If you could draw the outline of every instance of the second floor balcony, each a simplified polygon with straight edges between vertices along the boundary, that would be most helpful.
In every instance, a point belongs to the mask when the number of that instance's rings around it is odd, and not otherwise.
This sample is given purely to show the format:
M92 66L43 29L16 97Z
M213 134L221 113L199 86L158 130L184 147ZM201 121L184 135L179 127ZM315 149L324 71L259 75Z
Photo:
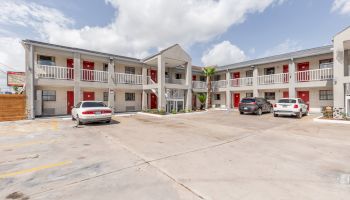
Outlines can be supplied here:
M280 74L275 74L259 76L257 77L258 81L259 86L260 85L277 84L289 83L289 73L278 73Z
M239 78L231 79L230 82L230 87L237 87L248 86L252 86L253 84L253 77L248 77L244 78Z

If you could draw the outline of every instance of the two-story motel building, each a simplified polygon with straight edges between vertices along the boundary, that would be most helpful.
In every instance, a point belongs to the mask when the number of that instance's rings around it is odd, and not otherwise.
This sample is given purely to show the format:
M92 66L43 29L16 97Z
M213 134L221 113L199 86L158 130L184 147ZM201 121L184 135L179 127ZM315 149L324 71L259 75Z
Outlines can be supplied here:
M200 67L192 66L191 57L177 44L172 46L144 59L140 59L105 53L51 44L30 40L23 40L26 59L26 88L28 117L33 119L37 116L60 115L70 114L72 106L83 100L92 100L103 101L116 112L138 111L149 109L155 109L164 110L168 112L197 108L201 105L196 97L198 93L207 91L206 79ZM217 67L216 74L213 78L213 107L230 109L238 107L239 100L245 97L265 97L273 103L281 97L299 97L308 103L311 112L320 112L322 107L327 106L343 109L350 116L350 27L336 35L333 39L333 45L304 50Z

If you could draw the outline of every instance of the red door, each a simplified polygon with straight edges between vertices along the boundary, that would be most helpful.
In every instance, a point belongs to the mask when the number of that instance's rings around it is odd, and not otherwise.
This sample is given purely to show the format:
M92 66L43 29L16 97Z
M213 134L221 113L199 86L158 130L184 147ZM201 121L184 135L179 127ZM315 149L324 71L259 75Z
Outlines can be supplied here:
M74 106L74 92L72 91L67 91L67 114L71 114L71 111Z
M306 62L302 63L298 63L297 68L299 73L296 74L298 74L297 79L297 80L301 82L308 81L309 81L309 62Z
M193 75L192 77L192 81L196 81L196 75Z
M94 101L95 99L95 97L94 92L83 92L83 100L86 101Z
M74 74L73 71L74 64L73 59L67 59L67 69L68 67L67 72L67 79L73 79Z
M233 94L234 98L233 97L234 101L234 106L236 109L239 105L240 99L240 93L235 93Z
M157 109L157 96L153 93L152 92L150 97L151 99L151 109Z
M89 71L92 70L94 70L94 62L87 61L83 61L83 69L87 69L83 71L83 80L90 81L94 81L94 75L93 71Z
M289 81L289 73L288 75L289 71L289 65L283 65L283 73L286 73L283 78L284 83L288 83Z
M298 98L300 98L307 104L308 108L309 111L309 106L310 108L309 103L309 91L298 91Z
M157 82L157 70L150 70L151 78L156 84Z
M289 98L289 91L284 91L283 94L283 98Z
M237 79L240 78L240 72L234 72L232 75L233 79ZM235 87L239 86L239 84L238 80L234 80L236 81L233 81L233 86L237 86Z

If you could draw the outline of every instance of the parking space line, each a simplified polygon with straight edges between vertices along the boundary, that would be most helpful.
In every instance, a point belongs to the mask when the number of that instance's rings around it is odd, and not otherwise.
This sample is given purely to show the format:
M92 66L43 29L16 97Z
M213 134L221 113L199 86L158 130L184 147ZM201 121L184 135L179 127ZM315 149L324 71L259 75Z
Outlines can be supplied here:
M14 144L5 145L1 145L0 148L0 149L3 148L16 148L28 146L39 144L51 144L56 142L60 140L57 139L54 139L50 140L40 140L27 142Z
M11 177L23 174L39 171L51 168L63 166L69 164L73 162L71 161L63 161L61 162L56 163L45 165L44 165L37 167L32 168L18 171L14 172L4 173L5 174L0 174L0 179L5 178Z

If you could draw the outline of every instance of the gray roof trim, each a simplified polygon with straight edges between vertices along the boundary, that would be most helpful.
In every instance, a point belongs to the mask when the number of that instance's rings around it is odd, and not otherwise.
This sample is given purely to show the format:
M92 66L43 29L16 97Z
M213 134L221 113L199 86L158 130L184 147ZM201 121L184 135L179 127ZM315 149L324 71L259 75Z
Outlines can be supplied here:
M246 67L250 67L255 65L259 65L277 62L300 58L313 56L325 54L334 52L333 51L333 45L329 45L325 46L309 49L292 52L278 55L261 58L242 62L238 63L228 64L230 65L219 66L217 67L217 71L221 71L233 69L237 69Z
M155 57L156 56L157 56L170 49L174 47L179 45L180 44L175 44L173 45L172 45L162 50L155 54L149 56L143 59L140 60L143 62L147 61Z
M48 43L32 40L31 40L25 39L27 40L22 40L22 43L35 45L45 47L52 47L57 49L73 51L74 52L84 53L96 55L96 56L113 57L114 59L118 59L128 61L136 62L141 63L140 59L130 57L122 56L114 54L106 53L95 51L84 49L71 47L59 45Z

